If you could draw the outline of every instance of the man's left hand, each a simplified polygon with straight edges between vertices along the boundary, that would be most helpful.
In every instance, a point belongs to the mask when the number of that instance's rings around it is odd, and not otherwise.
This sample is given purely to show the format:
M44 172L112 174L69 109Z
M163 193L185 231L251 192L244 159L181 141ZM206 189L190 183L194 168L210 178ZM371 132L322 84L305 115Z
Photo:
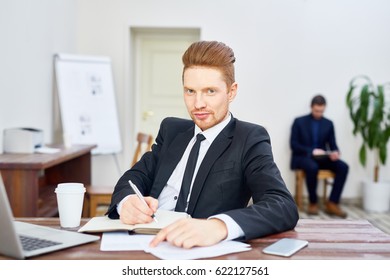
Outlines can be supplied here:
M329 158L333 161L339 160L340 156L339 152L337 151L333 151L329 154Z
M150 244L151 247L156 247L161 242L165 240L175 246L188 249L197 246L208 246L216 244L227 237L227 228L225 223L221 220L214 218L207 220L187 218L184 218L162 229L155 237Z

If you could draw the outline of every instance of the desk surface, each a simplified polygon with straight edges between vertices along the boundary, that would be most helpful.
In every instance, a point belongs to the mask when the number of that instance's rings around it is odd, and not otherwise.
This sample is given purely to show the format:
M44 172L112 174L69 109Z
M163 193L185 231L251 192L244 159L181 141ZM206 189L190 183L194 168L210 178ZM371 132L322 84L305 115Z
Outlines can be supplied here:
M51 146L60 149L60 151L52 154L34 153L29 154L25 153L8 153L0 154L0 169L45 169L56 165L63 162L73 159L90 152L97 145L74 145L68 148L64 148L64 146Z
M73 145L72 147L66 148L62 146L52 146L61 149L57 152L52 154L40 154L36 153L28 154L24 154L10 153L0 154L0 170L12 209L15 217L51 217L57 215L57 206L54 189L58 183L67 182L79 182L87 185L91 185L91 150L97 145Z
M321 220L301 219L294 230L284 232L253 240L247 243L252 245L252 250L244 252L231 254L218 257L211 259L220 260L243 260L266 259L318 259L322 260L327 259L390 259L390 235L383 232L365 220ZM33 259L58 259L62 260L71 259L86 259L90 260L99 259L139 260L156 259L153 255L140 251L118 251L112 252L100 251L100 241L48 254L39 256ZM309 245L294 255L288 258L269 255L262 253L262 249L277 240L284 237L302 239L309 241ZM59 220L56 218L19 218L16 220L59 228ZM83 219L81 224L85 224L88 219ZM6 259L3 255L0 259Z

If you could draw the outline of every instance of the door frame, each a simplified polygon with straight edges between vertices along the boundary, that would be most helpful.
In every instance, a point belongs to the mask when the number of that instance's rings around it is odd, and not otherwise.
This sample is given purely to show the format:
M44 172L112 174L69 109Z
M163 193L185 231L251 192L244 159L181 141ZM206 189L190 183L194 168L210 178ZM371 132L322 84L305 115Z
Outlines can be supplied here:
M162 38L169 35L180 35L187 36L191 34L201 39L201 27L150 27L130 26L129 30L129 38L126 58L128 62L125 70L126 76L130 78L125 80L125 92L127 93L124 97L125 106L124 111L124 132L130 127L129 133L125 133L124 137L124 145L123 149L124 153L123 158L125 163L130 161L133 155L136 141L135 137L140 128L141 117L140 102L139 78L140 58L138 54L138 47L140 38L148 36L156 38Z

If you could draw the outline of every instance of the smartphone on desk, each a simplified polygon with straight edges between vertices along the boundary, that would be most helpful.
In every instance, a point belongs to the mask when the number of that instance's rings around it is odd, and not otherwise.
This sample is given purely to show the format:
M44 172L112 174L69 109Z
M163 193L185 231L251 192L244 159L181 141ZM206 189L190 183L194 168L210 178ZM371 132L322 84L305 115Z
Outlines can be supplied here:
M276 255L281 256L288 257L292 255L301 249L308 245L308 241L304 240L295 239L289 238L283 238L270 245L263 249L263 253Z

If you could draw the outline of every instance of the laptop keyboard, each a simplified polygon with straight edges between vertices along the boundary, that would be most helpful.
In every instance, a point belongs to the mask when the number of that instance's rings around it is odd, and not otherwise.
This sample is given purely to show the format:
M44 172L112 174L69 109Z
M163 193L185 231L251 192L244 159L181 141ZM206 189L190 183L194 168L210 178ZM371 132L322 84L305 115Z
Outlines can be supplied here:
M48 240L32 237L21 235L19 236L22 244L23 249L26 251L30 251L34 250L48 247L61 244L60 242L56 242Z

